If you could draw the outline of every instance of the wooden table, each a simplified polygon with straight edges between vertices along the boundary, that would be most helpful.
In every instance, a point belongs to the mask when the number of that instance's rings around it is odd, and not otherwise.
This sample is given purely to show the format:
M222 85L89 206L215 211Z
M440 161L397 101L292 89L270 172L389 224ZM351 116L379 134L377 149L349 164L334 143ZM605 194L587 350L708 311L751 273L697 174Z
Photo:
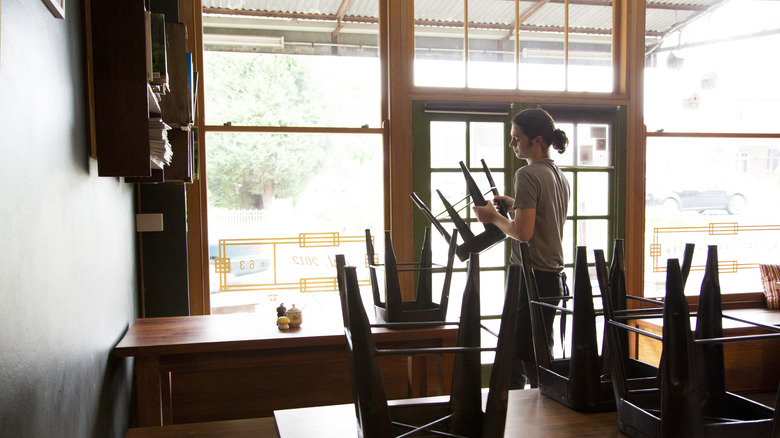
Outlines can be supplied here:
M510 390L505 433L505 437L542 437L547 438L570 437L626 437L617 429L617 412L595 413L584 413L575 411L539 393L538 389ZM357 433L354 404L344 404L331 406L282 410L278 410L274 413L279 438L335 438L356 437ZM432 401L443 399L432 397ZM420 399L412 401L418 403Z
M121 357L135 357L138 417L140 426L197 422L272 416L274 410L308 406L326 405L352 402L352 394L343 328L338 315L327 321L305 320L300 328L283 331L276 329L275 319L261 318L257 313L138 319L115 348L115 355ZM451 373L451 358L439 355L421 355L410 357L392 355L380 357L380 362L389 398L402 398L448 393ZM454 347L457 329L453 326L409 330L373 329L378 348Z

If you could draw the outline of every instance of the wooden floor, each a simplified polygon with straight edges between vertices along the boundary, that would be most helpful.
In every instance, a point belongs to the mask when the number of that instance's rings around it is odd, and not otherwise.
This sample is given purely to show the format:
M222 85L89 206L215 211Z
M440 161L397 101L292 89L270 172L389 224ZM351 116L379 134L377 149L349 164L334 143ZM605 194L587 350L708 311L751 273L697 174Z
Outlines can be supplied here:
M179 437L202 438L269 438L273 437L290 438L348 438L357 436L354 404L343 404L320 407L292 409L275 411L273 417L147 427L129 429L126 438L168 438ZM617 429L617 414L613 412L591 414L574 411L534 390L510 390L505 437L539 438L624 437ZM421 398L393 402L397 404L417 403ZM441 397L432 397L428 400L446 399Z
M202 438L273 438L278 437L273 416L260 418L183 424L132 428L128 430L126 438L172 438L179 437Z
M527 438L626 437L618 431L616 412L597 413L593 414L574 411L559 403L541 394L535 389L510 391L505 436ZM322 407L282 410L273 412L280 438L345 438L357 436L354 404L345 404ZM396 403L418 402L418 400L403 400ZM441 399L434 397L427 399L434 400Z

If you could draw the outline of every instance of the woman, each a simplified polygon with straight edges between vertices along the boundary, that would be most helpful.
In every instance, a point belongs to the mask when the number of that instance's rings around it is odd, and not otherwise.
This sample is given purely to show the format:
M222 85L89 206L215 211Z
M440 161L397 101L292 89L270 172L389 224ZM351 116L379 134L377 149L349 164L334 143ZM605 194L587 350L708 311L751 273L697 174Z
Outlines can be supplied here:
M550 146L560 153L564 152L569 141L563 131L555 128L554 119L543 109L527 109L517 114L513 119L510 146L517 157L525 160L529 164L516 170L514 182L515 199L508 196L496 196L491 204L472 208L481 223L492 223L513 239L510 263L521 264L519 241L528 242L530 258L541 297L559 297L564 295L566 286L562 242L563 229L566 219L570 191L568 182L561 171L550 158ZM537 370L534 352L527 292L523 286L521 290L512 378L509 386L513 389L524 388L527 379L531 387L537 387ZM556 309L544 307L542 312L550 349L553 345L552 328ZM501 206L512 214L509 219L499 214L496 209Z

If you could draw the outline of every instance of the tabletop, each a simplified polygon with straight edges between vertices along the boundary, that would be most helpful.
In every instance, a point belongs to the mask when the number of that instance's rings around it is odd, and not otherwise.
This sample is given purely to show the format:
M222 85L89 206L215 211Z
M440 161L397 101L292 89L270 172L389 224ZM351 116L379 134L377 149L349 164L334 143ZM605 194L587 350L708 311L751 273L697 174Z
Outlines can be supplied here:
M208 315L148 318L136 320L114 350L116 355L122 357L191 353L283 348L334 345L345 344L344 328L340 318L305 320L300 327L280 331L275 324L275 320L248 313L242 314ZM430 337L431 330L442 330L441 326L431 328L407 329L402 331L379 328L372 329L377 341L387 341L421 339ZM455 332L456 328L448 325L447 331Z

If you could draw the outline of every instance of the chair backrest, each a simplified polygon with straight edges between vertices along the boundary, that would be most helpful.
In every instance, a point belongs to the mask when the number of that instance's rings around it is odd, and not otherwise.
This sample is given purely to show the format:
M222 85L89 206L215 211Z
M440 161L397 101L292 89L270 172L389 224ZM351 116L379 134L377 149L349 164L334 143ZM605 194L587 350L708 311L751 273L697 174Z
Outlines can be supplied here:
M345 325L344 329L347 342L348 359L357 418L358 434L360 438L392 438L392 427L385 389L381 374L376 348L371 331L371 327L364 309L355 267L345 266L338 266L343 260L343 256L337 256L337 275L340 287L340 296L345 313L344 317Z
M529 305L533 342L536 360L538 366L550 369L553 359L547 343L547 334L544 329L542 307L539 305ZM527 242L520 242L520 246L521 260L523 268L523 278L529 302L540 302L540 296L537 285L534 271L530 261L530 252Z
M569 367L570 397L575 400L591 404L597 404L601 398L600 386L602 369L599 355L593 294L587 258L587 248L583 246L578 246L575 261L574 281L571 350L571 355Z
M484 415L483 438L498 438L503 437L506 422L508 395L514 352L518 308L523 269L521 265L510 265L508 270L504 303L498 337L494 362L490 377L488 397Z
M663 324L663 354L665 358L660 365L661 383L661 436L705 437L700 398L700 387L697 358L694 352L688 305L683 290L683 278L679 260L670 258L667 262L667 289L664 301Z
M678 259L668 259L667 264L666 295L663 302L662 357L658 370L660 378L656 387L635 390L628 386L625 373L620 368L625 363L612 356L612 378L618 403L618 417L620 430L629 435L654 438L684 436L688 437L779 436L777 403L774 409L725 391L723 348L722 313L718 275L717 249L710 245L699 300L696 333L691 331L690 314L684 291L684 287L693 247L686 247L685 261L682 268ZM609 328L607 341L611 352L621 349L615 330L630 329L621 321L646 317L655 316L641 309L621 311L620 318L605 299L605 314ZM642 335L659 338L654 334L631 328ZM602 276L602 268L597 261L597 268ZM737 341L741 336L734 336L729 341Z
M504 435L513 352L515 340L515 328L522 270L521 266L511 266L508 271L503 312L497 343L494 365L491 373L486 408L482 412L481 367L480 353L486 349L479 346L481 329L480 306L479 256L473 253L468 264L467 283L464 292L457 338L455 348L444 349L448 353L455 353L451 394L446 410L448 419L447 433L454 437L500 438ZM346 267L343 255L336 255L337 274L344 319L359 436L393 437L392 409L388 405L377 357L379 353L373 341L371 330L360 295L355 267ZM434 348L404 349L407 354L434 354L443 351ZM414 328L414 323L403 323L404 328ZM429 418L429 422L439 422L442 418ZM442 411L438 408L430 410L438 415Z
M568 309L548 302L540 296L533 271L529 263L528 244L522 241L520 247L525 270L535 354L539 373L539 391L573 409L592 412L614 410L614 400L609 392L609 385L604 384L601 379L602 369L601 358L599 354L593 293L588 266L586 246L578 246L576 255L574 277L573 309ZM563 320L571 313L573 325L570 338L571 349L570 358L555 359L547 341L551 336L543 320L544 316L542 311L544 307L553 307L560 312Z

